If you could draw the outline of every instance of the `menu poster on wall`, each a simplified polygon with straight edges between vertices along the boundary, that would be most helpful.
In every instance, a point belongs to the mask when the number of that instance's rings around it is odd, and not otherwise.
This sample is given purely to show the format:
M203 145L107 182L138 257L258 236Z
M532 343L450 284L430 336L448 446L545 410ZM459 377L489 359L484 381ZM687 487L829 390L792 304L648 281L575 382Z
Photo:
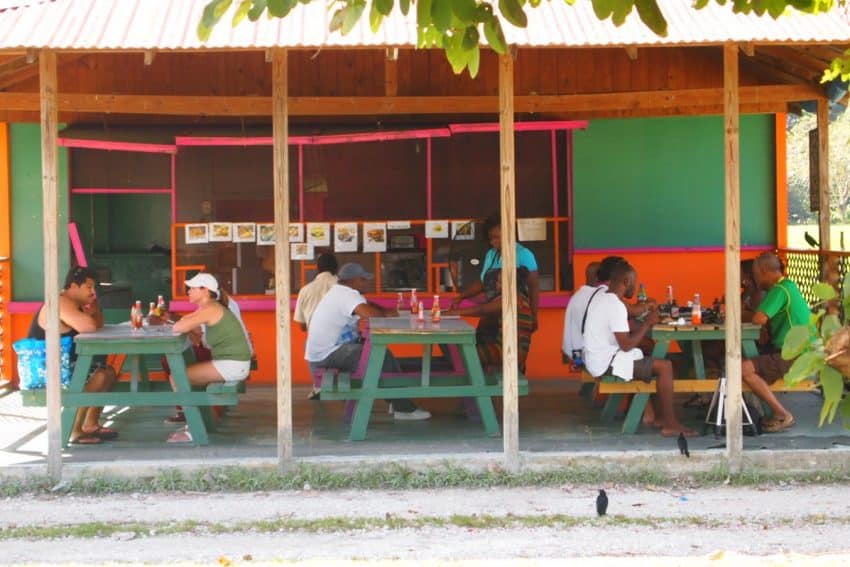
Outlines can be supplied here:
M474 221L466 220L461 221L452 221L451 228L452 238L456 240L474 240L475 236L475 225Z
M256 225L257 229L257 245L274 245L276 241L275 236L274 224L270 223L259 223Z
M364 235L363 242L363 252L386 252L387 248L387 228L386 223L363 223L363 230Z
M356 252L358 249L358 224L350 221L345 223L336 223L334 226L334 252Z
M210 242L228 242L232 241L232 223L212 222L209 225L209 238Z
M331 232L330 223L307 223L307 243L320 247L326 246L330 246L330 242Z
M411 224L410 221L388 221L387 226L387 230L406 230L411 228Z
M240 222L240 223L233 223L233 242L250 242L252 243L256 241L256 227L255 223Z
M545 241L547 229L545 218L523 218L517 220L518 230L518 239L521 241Z
M306 260L313 261L315 254L313 245L308 243L291 243L291 260Z
M425 232L426 238L449 238L449 223L446 219L441 221L426 221L425 228Z
M299 243L304 241L304 227L303 223L291 223L288 227L288 241L291 243L295 242Z
M209 242L208 233L208 224L187 224L185 227L185 239L187 244L200 244Z

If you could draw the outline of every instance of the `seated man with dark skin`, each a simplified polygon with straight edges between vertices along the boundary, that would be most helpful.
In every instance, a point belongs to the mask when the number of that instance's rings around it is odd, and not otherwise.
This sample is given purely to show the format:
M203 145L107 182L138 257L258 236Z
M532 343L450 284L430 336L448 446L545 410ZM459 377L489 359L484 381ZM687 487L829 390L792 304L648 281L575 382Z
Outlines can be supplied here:
M687 428L678 421L673 408L673 368L670 360L645 357L637 346L660 318L657 308L650 308L637 331L630 332L626 300L632 298L635 291L636 273L633 267L627 263L620 263L612 269L607 291L599 294L589 306L584 335L584 360L587 370L595 377L611 374L629 382L634 378L646 380L656 377L657 395L651 399L655 406L652 425L660 429L663 436L668 437L677 436L681 433L687 436L696 436L697 432Z
M91 268L75 267L68 272L59 300L60 332L63 337L72 336L82 333L92 333L104 325L103 315L96 298L95 289L97 275ZM118 434L113 430L100 425L99 420L103 407L98 407L78 408L69 439L70 444L99 444L104 440L115 439ZM97 357L93 363L84 391L89 392L110 392L116 381L116 372L105 363L105 357ZM28 338L44 340L47 321L47 315L42 305L31 322ZM77 357L72 352L72 361Z
M780 402L770 388L771 384L785 376L793 362L782 358L781 351L785 337L792 326L808 324L811 312L809 307L796 284L784 276L782 264L778 256L772 253L763 253L753 262L753 276L758 287L767 292L752 318L752 323L769 327L772 348L770 352L742 361L742 379L760 399L767 403L774 413L772 418L762 420L762 427L764 432L777 432L791 428L795 422L795 418Z

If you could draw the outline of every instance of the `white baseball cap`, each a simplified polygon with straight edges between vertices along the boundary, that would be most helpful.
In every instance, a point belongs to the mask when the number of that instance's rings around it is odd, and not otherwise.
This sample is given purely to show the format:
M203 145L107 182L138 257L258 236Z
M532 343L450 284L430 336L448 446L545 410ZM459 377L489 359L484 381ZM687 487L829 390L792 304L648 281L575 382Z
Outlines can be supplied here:
M220 296L219 285L215 277L208 273L199 273L184 282L187 287L198 288L203 287L212 292L219 298Z

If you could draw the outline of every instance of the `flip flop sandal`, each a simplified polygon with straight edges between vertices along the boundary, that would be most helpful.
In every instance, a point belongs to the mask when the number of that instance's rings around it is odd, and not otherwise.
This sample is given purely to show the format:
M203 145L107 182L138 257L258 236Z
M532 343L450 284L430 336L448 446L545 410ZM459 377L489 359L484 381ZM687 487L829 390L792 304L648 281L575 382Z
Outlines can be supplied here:
M177 413L164 419L164 422L168 424L185 423L186 420L184 412L178 411Z
M100 438L90 434L84 434L74 439L69 439L68 444L71 445L95 445L100 444L103 442Z
M112 440L118 438L118 432L112 429L105 427L100 427L94 431L88 432L83 433L88 436L95 437L102 440Z
M185 428L181 428L174 432L167 438L167 443L179 444L177 443L189 443L194 442L191 433Z
M790 415L789 417L782 419L775 418L767 422L762 424L762 428L763 432L771 433L783 431L792 428L796 421L793 415Z

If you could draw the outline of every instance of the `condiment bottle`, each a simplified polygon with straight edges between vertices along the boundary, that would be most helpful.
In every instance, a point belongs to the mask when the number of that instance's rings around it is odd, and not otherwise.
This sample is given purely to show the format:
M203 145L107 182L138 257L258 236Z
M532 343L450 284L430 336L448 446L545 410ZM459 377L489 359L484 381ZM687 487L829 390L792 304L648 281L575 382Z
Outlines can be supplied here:
M423 322L424 322L424 307L422 302L421 301L418 303L417 310L417 317L418 321Z
M416 314L418 309L419 303L417 298L415 289L412 289L411 292L410 302L410 306L411 314Z
M673 287L672 285L668 285L667 288L667 304L672 307L672 306L675 302L674 298Z
M403 292L399 292L398 295L397 305L397 309L399 312L403 311L405 306L404 301Z
M640 283L637 295L637 301L641 303L645 303L647 300L647 295L644 283Z
M131 309L131 326L134 330L137 329L141 329L143 325L143 319L144 315L142 310L141 301L137 299Z
M441 318L441 310L439 300L439 295L434 295L434 301L432 305L432 322L439 322Z
M167 311L165 301L163 295L158 295L157 302L156 306L157 316L163 316Z
M156 306L155 302L149 302L149 310L147 316L148 321L150 321L152 317L158 317L157 312Z
M692 308L691 317L691 321L693 325L700 325L702 321L701 312L700 298L700 294L696 293L694 297Z

